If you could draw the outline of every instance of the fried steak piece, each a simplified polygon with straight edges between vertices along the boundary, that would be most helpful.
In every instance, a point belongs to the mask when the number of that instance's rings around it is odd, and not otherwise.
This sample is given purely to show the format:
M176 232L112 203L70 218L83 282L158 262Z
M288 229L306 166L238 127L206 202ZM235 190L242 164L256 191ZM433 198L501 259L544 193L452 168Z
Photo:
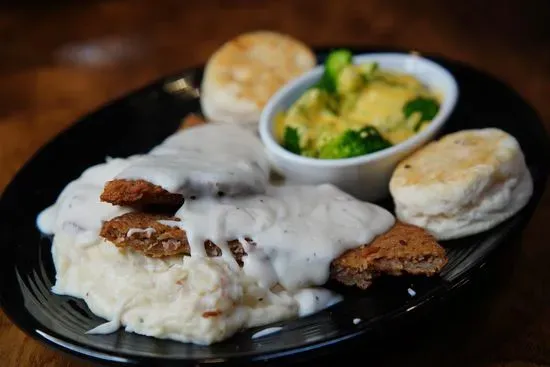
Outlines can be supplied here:
M122 206L141 207L149 205L158 205L181 206L184 200L183 196L179 194L171 193L159 186L153 184L144 180L135 180L115 179L110 181L106 184L100 197L101 201L107 202L116 205ZM194 114L189 114L182 122L180 129L188 128L208 123L201 116Z
M371 285L373 278L381 274L397 276L404 274L432 276L440 272L447 262L445 249L439 245L435 238L422 228L400 222L397 222L389 231L379 236L372 243L347 251L331 263L331 277L341 283L365 289Z
M185 129L190 128L196 126L202 125L207 123L207 121L201 116L200 115L191 113L192 114L189 114L185 117L180 125L179 129Z
M373 279L382 275L396 275L408 274L432 276L438 273L447 262L445 251L429 233L418 227L398 222L388 232L375 238L370 244L361 246L346 252L332 262L331 267L331 277L340 283L365 289L371 285ZM129 248L151 257L163 257L181 254L189 256L190 248L184 231L179 228L159 223L159 220L177 221L180 219L167 215L151 214L135 212L122 215L104 223L100 235L120 248ZM228 246L239 263L246 254L241 244L237 241L231 241ZM206 242L205 246L208 256L221 256L221 250L211 242ZM137 229L142 231L128 232L132 229ZM145 231L148 227L153 230Z
M153 184L144 180L135 180L115 179L106 183L103 191L100 197L100 201L108 202L114 205L140 207L153 204L176 206L182 206L184 199L181 194L171 193L159 186Z
M186 255L190 255L190 246L184 231L179 228L160 223L159 220L174 221L179 221L179 218L161 214L154 214L135 212L131 212L120 216L104 223L100 232L100 236L112 242L119 248L128 248L142 253L150 257L166 257L181 254ZM239 263L245 253L240 243L236 240L228 243L231 252ZM221 256L221 249L208 240L205 244L206 252L208 256ZM139 231L129 232L132 229L136 229ZM148 227L152 229L147 231Z

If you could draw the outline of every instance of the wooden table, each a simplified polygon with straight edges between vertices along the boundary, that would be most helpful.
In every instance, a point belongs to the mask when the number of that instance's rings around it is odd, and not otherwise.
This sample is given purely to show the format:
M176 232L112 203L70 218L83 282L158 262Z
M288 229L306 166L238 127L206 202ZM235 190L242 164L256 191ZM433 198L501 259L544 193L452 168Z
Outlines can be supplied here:
M2 49L0 53L0 187L4 187L23 163L43 144L80 116L107 101L168 73L205 62L211 53L227 39L245 31L263 28L287 32L314 46L341 44L397 46L421 51L436 52L469 63L498 76L514 87L533 104L550 128L550 28L547 24L550 8L549 1L495 1L473 2L353 0L325 1L313 0L285 1L239 0L227 1L153 0L81 1L45 1L40 5L22 1L16 6L0 5L0 33ZM550 195L546 194L524 236L524 245L509 286L498 298L489 317L479 322L456 351L447 353L438 365L527 367L550 365L550 247L547 243L549 236ZM0 365L5 366L75 366L83 364L47 348L23 335L0 311Z

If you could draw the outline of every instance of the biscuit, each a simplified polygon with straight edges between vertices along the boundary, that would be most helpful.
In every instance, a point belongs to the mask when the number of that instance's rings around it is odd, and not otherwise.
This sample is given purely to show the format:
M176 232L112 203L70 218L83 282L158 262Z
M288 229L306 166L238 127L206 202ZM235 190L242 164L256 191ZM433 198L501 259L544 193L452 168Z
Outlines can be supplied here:
M466 130L450 134L422 148L400 163L394 172L390 181L390 191L396 207L396 216L402 221L425 228L440 240L453 239L478 233L494 227L512 216L525 206L533 192L532 178L527 168L521 147L515 138L502 130L491 128L472 130Z
M227 42L211 56L206 66L201 87L201 104L202 110L208 120L220 122L237 123L256 129L261 112L266 103L276 91L289 81L311 69L316 65L316 58L311 49L301 42L289 36L269 31L257 31L243 34Z

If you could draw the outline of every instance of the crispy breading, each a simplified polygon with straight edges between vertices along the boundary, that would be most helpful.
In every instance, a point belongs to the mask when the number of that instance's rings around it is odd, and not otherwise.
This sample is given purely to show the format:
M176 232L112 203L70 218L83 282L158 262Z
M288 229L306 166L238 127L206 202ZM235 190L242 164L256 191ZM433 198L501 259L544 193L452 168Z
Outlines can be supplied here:
M185 129L200 125L206 124L207 122L203 117L197 114L190 113L182 121L180 125L179 129Z
M346 285L353 285L363 288L367 288L375 277L382 274L395 276L406 274L431 276L440 272L447 262L445 249L439 245L435 238L426 231L418 227L400 222L397 222L391 230L379 236L369 244L348 251L332 262L331 267L332 278Z
M340 283L365 289L371 285L373 279L382 275L390 275L397 276L405 274L410 274L431 276L439 273L447 261L445 251L429 233L418 227L398 222L388 232L375 238L370 244L361 246L346 252L332 262L331 267L331 277ZM176 255L189 255L190 249L185 232L179 228L159 223L159 220L178 221L180 219L167 215L160 215L134 212L125 214L104 223L100 235L120 248L130 248L151 257L162 257ZM247 255L238 241L230 241L229 246L231 251L237 260L241 263L242 257ZM205 246L208 256L221 256L221 250L211 242L206 242ZM142 231L128 232L132 229L137 229Z
M141 179L135 180L116 179L107 182L100 197L101 201L108 202L115 205L126 206L140 206L154 204L181 206L184 200L182 195L169 192L161 187Z
M160 223L159 220L174 221L179 221L178 218L167 215L132 212L115 218L107 222L105 222L101 229L100 236L114 243L117 247L124 248L130 248L151 257L166 257L181 254L190 255L190 247L185 232L179 228ZM235 240L228 244L231 251L237 260L240 261L245 252L239 242ZM208 256L221 256L221 249L208 240L205 244L206 252ZM139 231L129 232L132 229L136 229ZM144 231L149 228L153 230Z

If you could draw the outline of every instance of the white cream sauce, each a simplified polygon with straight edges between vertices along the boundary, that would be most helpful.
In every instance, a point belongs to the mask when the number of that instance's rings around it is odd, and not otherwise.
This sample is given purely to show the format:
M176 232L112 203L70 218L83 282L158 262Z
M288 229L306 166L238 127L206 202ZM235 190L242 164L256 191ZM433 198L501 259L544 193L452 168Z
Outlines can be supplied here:
M145 233L145 234L148 238L151 237L152 234L155 233L155 229L150 227L144 229L138 228L130 228L127 232L126 237L128 237L128 238L137 233Z
M341 301L342 297L333 293L334 292L321 288L304 288L292 294L299 305L299 316L302 317L308 316L333 305Z
M255 193L263 193L268 182L270 169L269 163L262 144L256 135L245 129L236 125L210 123L181 131L171 136L162 143L118 174L115 178L135 180L141 179L159 186L170 192L181 194L185 197L206 195L213 196L220 194L231 195Z
M340 301L341 297L318 287L328 281L330 262L348 249L370 242L375 236L388 230L394 223L394 217L387 211L375 205L359 201L331 185L309 186L271 186L266 181L269 168L264 160L263 149L254 139L240 140L244 136L240 128L229 125L211 126L208 130L198 127L180 132L169 138L147 156L133 156L126 159L108 159L106 163L91 167L63 190L55 204L41 212L36 222L42 232L54 235L52 251L56 272L54 292L84 299L92 312L109 321L88 332L95 333L110 333L122 326L128 331L150 336L200 344L208 344L225 339L240 329L311 314ZM191 246L192 257L174 257L167 259L154 259L132 251L123 251L98 237L103 222L131 210L101 202L99 198L105 183L115 177L141 178L178 192L199 192L203 194L194 200L188 199L177 214L181 221L165 223L183 228L187 233ZM239 268L226 243L236 238L242 243L246 252L243 268ZM204 240L210 240L222 249L222 258L206 258ZM152 234L152 228L131 228L126 235L131 236L136 233ZM220 198L212 194L221 187L227 188L226 196ZM203 166L189 156L204 161Z
M345 251L371 242L376 236L385 232L393 226L395 219L391 213L376 205L360 201L329 184L314 186L270 186L264 195L256 195L218 198L204 197L194 200L187 200L176 214L182 221L170 223L185 230L191 247L191 255L204 256L204 242L209 239L223 250L227 248L227 242L236 239L250 238L256 245L245 245L248 256L244 258L244 272L257 279L266 287L271 287L278 283L288 290L295 290L306 287L323 285L329 279L330 262Z
M110 158L104 163L90 167L82 173L80 177L67 185L63 190L54 204L41 212L37 219L37 225L41 232L48 234L56 234L62 232L74 236L74 242L78 245L85 245L96 241L103 222L130 211L132 209L116 206L100 201L100 196L106 182L110 180L133 161L136 157L131 157L126 159Z

